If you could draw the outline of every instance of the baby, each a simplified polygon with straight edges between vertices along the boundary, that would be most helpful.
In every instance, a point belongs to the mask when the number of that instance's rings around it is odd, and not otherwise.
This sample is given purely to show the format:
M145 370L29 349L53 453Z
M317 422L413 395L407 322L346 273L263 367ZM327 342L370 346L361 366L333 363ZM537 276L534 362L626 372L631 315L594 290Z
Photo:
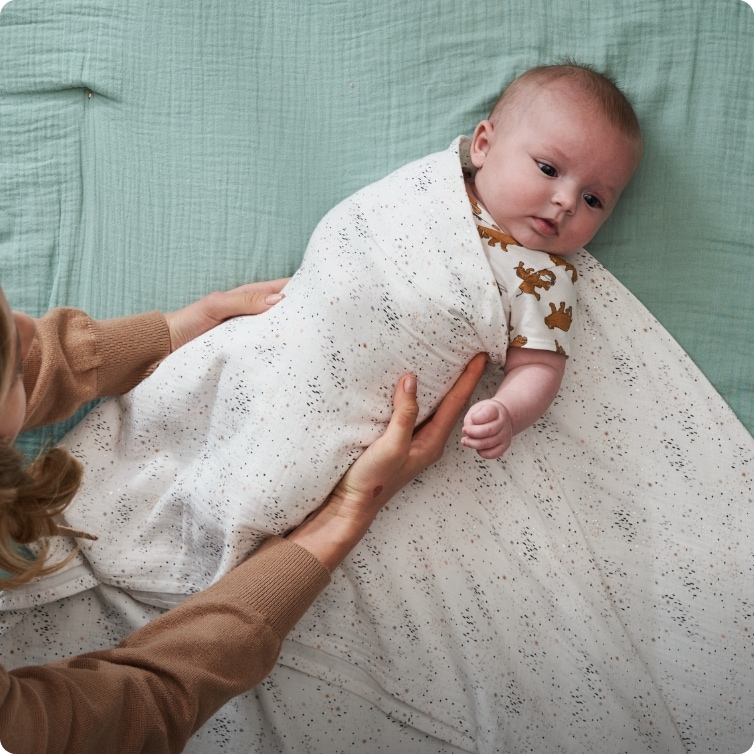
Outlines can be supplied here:
M201 589L238 563L269 533L285 533L319 505L354 458L382 432L390 415L392 391L397 379L410 370L418 376L420 421L432 412L469 360L480 351L504 366L504 377L494 397L474 405L465 417L462 442L486 459L502 455L514 435L539 418L557 394L569 349L568 332L575 303L576 269L562 258L582 248L607 219L641 159L641 135L635 115L622 93L603 75L571 64L533 69L514 81L470 139L461 136L446 150L409 164L341 202L316 226L300 268L285 288L285 299L263 315L233 320L174 353L131 394L98 407L65 441L87 468L84 484L66 515L68 526L98 534L99 542L85 547L87 557L100 580L141 593L187 593Z
M567 274L576 281L576 270L559 258L578 251L590 240L612 212L621 193L638 166L642 149L640 129L634 112L621 93L604 76L578 66L566 65L530 69L506 89L488 118L476 127L468 152L474 169L466 175L466 187L477 219L489 212L494 229L506 233L509 257L517 254L510 244L556 256L527 267L527 260L513 265L521 284L504 290L504 296L525 298L532 312L509 324L513 335L506 355L505 376L495 396L472 407L464 420L464 443L485 458L499 457L509 445L512 437L540 417L556 395L563 375L566 355L562 343L547 335L555 330L568 331L571 308ZM478 220L480 235L493 246L498 238Z

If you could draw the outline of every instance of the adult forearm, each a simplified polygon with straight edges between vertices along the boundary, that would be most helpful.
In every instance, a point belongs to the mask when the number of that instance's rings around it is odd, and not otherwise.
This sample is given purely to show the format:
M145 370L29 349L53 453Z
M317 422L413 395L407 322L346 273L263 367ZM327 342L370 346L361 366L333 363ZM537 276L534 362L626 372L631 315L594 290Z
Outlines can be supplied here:
M246 562L211 587L188 600L128 637L119 647L40 667L20 668L0 677L0 742L15 754L40 751L88 753L180 752L191 734L230 698L256 685L272 668L285 636L329 580L327 570L310 553L291 542L273 538Z
M505 366L505 376L495 395L495 399L504 405L510 415L513 436L530 426L542 416L556 397L560 387L565 367L565 357L553 352L533 351L536 360L530 360L530 353L523 349L511 348Z
M24 363L24 381L27 397L27 408L24 430L61 420L73 414L82 404L93 399L130 390L150 373L170 351L170 336L164 316L158 312L96 322L79 310L62 308L53 310L37 321L37 337Z

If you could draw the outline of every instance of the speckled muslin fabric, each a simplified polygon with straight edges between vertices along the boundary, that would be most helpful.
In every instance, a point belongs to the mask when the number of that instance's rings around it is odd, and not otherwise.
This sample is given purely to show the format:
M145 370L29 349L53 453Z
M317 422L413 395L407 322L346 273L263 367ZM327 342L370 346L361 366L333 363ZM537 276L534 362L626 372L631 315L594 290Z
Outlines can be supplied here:
M432 411L475 353L485 350L493 361L503 362L508 344L507 311L478 234L464 186L458 139L447 149L406 166L346 199L325 216L313 233L301 267L286 288L286 298L265 315L235 319L172 354L151 377L124 398L106 403L64 440L88 469L84 485L66 516L68 524L98 534L99 541L87 549L87 557L102 581L138 591L180 595L203 588L246 556L266 534L288 531L320 504L357 455L384 430L391 411L394 385L408 370L417 374L422 418ZM546 254L530 251L539 261L554 266ZM525 298L540 303L537 285Z
M295 629L281 656L283 664L352 691L400 720L472 752L744 752L754 739L754 653L752 479L754 452L753 440L679 347L640 303L585 253L576 260L583 277L574 346L560 397L542 421L516 438L510 450L498 461L484 462L452 441L443 459L420 478L384 512L318 602ZM498 379L492 366L477 393L484 395Z
M225 706L190 743L187 752L402 752L557 752L601 754L704 752L731 754L748 750L754 737L754 649L752 478L754 441L682 350L639 302L585 252L576 259L583 277L573 347L561 395L542 421L520 435L502 459L486 462L461 445L456 431L443 458L390 503L285 644L278 666L263 684ZM114 642L155 613L125 592L103 584L53 602L58 585L39 581L26 595L43 605L4 612L0 624L0 651L6 665L48 661ZM483 396L498 383L498 369L490 365L476 396ZM77 568L82 587L97 580L83 560Z
M633 296L586 252L571 258L580 271L579 315L571 329L573 351L559 397L542 420L519 436L501 460L484 461L452 437L444 458L392 500L284 645L279 666L263 685L229 704L203 730L187 751L272 752L403 751L654 753L747 751L754 737L754 554L753 491L754 441L679 346ZM6 597L0 651L15 664L52 660L113 639L145 619L129 593L100 584L101 561L88 549L69 571ZM110 580L146 577L116 546L120 537L132 547L128 508L100 460L96 517L89 512L75 521L106 536ZM122 441L158 458L167 452L197 454L192 433L166 414L160 439L127 434ZM291 484L318 469L315 448L287 449ZM190 408L200 416L217 410L233 419L243 406L214 404L201 397ZM193 351L207 373L224 366L204 342ZM490 365L475 398L488 396L500 380L500 367ZM101 413L87 423L95 443L106 449L111 429L98 440ZM268 432L282 431L286 413L274 402ZM167 529L175 548L160 550L171 568L183 534ZM231 486L220 476L208 488L221 501ZM432 377L410 351L405 360L427 382ZM198 560L223 551L208 535ZM305 360L309 341L304 321L296 348ZM138 598L160 601L166 596L139 579L147 587ZM179 371L197 372L196 362L171 360ZM153 569L156 554L136 551L135 557ZM228 328L228 339L242 339L245 324ZM153 468L145 462L143 490L149 491ZM334 339L327 359L343 358ZM145 546L157 534L145 521ZM394 379L391 375L381 392L389 399ZM246 450L228 447L229 457L240 458ZM360 323L346 317L343 332ZM204 528L188 533L201 543ZM233 377L242 393L245 374Z

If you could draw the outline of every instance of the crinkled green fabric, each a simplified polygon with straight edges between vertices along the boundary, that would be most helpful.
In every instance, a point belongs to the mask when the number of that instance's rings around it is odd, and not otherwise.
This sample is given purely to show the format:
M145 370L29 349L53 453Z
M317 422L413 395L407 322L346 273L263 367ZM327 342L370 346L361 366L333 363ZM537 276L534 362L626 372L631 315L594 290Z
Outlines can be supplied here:
M645 130L645 161L619 207L589 248L667 327L751 430L754 426L754 372L747 342L754 317L754 213L752 207L754 164L754 12L741 0L701 0L659 3L655 0L495 0L363 1L147 0L13 0L0 12L0 280L12 306L36 314L59 304L79 305L97 317L182 305L213 289L292 273L316 222L336 201L408 161L446 146L458 133L470 133L506 83L528 67L570 56L612 73L633 101ZM28 448L38 447L42 434L25 438Z

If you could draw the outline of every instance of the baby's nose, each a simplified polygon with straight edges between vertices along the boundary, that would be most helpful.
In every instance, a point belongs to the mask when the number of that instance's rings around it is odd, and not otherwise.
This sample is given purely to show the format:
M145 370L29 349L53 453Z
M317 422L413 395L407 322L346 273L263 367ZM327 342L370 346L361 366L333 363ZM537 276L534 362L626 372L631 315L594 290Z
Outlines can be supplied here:
M559 189L553 196L553 203L560 207L569 214L572 214L577 204L578 199L577 192L565 189Z

